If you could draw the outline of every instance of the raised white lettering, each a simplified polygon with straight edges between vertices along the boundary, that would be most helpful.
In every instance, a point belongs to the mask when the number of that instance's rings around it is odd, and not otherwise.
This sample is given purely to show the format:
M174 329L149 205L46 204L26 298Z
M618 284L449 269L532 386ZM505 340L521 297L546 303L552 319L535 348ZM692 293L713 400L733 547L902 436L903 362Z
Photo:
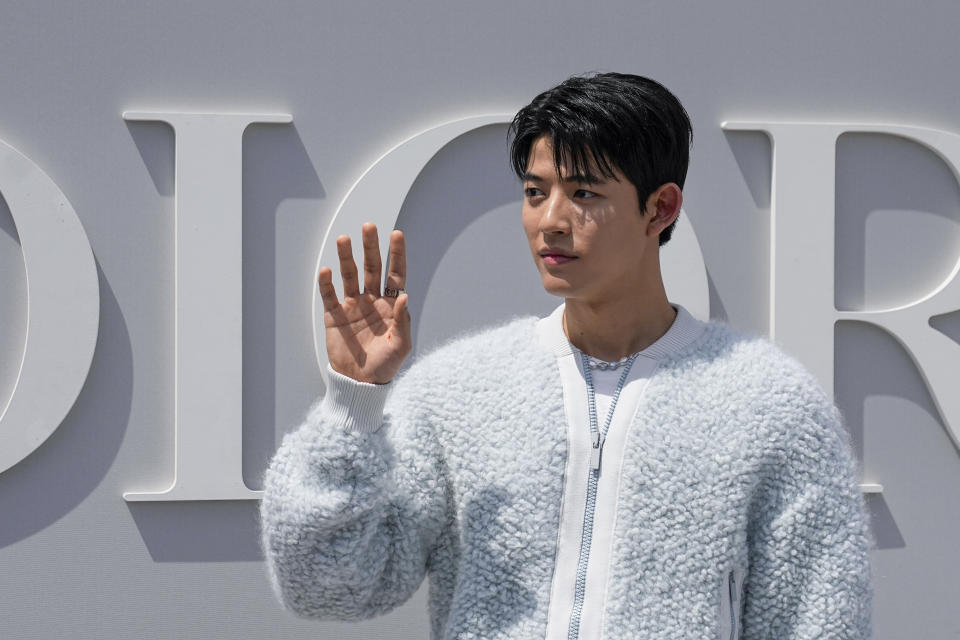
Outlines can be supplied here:
M920 143L937 153L960 180L960 135L922 127L877 124L750 122L723 122L724 130L764 131L770 138L773 150L771 209L771 336L801 358L831 394L834 388L834 324L841 319L872 323L895 337L909 354L924 379L944 423L956 446L960 449L960 395L956 391L960 346L929 325L930 317L960 310L960 259L941 284L908 304L884 310L838 311L835 306L835 150L838 137L847 132L875 133L899 136Z
M175 387L175 459L174 480L168 488L151 492L126 492L123 497L129 501L222 500L258 499L261 492L248 489L242 478L242 202L242 133L252 123L291 123L292 117L284 114L252 114L124 112L125 120L166 122L175 129L176 296L175 301L176 380Z

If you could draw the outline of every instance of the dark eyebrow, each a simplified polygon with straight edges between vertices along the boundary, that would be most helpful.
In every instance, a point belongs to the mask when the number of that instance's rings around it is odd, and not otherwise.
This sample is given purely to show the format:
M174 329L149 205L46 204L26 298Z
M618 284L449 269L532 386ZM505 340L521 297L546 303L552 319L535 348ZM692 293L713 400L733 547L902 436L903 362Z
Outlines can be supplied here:
M565 182L593 185L604 184L606 180L592 174L586 173L588 174L575 174L564 177Z
M563 177L563 182L571 183L586 184L591 185L604 184L606 180L595 175L587 173L588 174L574 174ZM535 174L526 171L522 176L522 181L543 182L543 178Z

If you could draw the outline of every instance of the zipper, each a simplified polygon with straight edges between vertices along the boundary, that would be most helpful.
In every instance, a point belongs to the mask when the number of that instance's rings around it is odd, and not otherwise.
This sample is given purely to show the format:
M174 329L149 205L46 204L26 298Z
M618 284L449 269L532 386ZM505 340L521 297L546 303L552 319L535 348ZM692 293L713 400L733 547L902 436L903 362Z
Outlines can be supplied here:
M600 472L602 448L614 414L618 400L637 355L635 354L627 361L613 396L603 429L601 430L598 423L593 383L589 365L586 356L581 352L581 359L585 381L587 386L589 420L591 433L591 457L581 542L576 578L574 601L568 631L568 640L577 640L579 636L579 629L583 610L588 563L590 554L597 497L597 490Z
M723 595L720 614L721 618L721 640L737 640L740 635L741 592L742 572L735 569L727 573L726 583L723 589ZM729 629L724 628L729 624Z
M582 538L576 578L574 603L568 633L568 640L577 640L584 601L587 566L590 552L599 473L599 468L590 468L588 480L588 488ZM599 451L599 447L595 447L593 451Z
M599 431L592 433L592 447L590 465L591 470L599 471L602 448L604 439L601 435Z
M728 587L730 602L730 622L731 626L729 640L736 640L737 630L737 626L735 610L736 600L735 592L736 586L735 579L733 571L730 571L728 579Z

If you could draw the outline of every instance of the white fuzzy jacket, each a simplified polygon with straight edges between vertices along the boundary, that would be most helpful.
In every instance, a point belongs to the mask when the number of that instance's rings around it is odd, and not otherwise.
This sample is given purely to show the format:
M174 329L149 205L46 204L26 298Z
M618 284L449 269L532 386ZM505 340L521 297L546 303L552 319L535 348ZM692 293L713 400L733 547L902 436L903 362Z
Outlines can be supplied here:
M326 397L312 407L303 425L285 438L267 473L261 511L264 549L273 586L285 605L302 615L356 620L381 614L405 602L429 575L432 638L545 638L561 517L568 446L563 397L556 357L535 338L535 318L525 318L455 341L419 360L395 383L383 410L384 389L332 376ZM602 626L603 638L668 639L859 639L869 637L871 596L868 529L850 449L836 409L814 380L799 364L765 340L743 336L720 324L708 324L696 340L660 360L648 383L624 445Z

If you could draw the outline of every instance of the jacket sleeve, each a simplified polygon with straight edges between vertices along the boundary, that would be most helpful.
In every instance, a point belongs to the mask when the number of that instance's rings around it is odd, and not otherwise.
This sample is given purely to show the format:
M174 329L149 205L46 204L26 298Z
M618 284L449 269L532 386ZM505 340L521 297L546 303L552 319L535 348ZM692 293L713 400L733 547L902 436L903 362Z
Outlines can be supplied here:
M809 392L797 395L788 406L793 417L774 444L768 469L752 506L751 526L748 532L750 555L744 598L743 638L750 640L857 640L870 638L872 589L869 553L871 545L867 516L856 478L856 464L837 410L818 386Z
M417 415L416 384L402 379L388 385L374 385L357 382L331 371L326 396L312 406L303 425L285 437L266 474L261 509L262 543L273 588L282 603L299 615L344 620L368 618L385 612L405 602L422 582L429 553L449 519L446 508L448 502L443 461L439 445L425 415ZM386 413L382 408L392 390Z

